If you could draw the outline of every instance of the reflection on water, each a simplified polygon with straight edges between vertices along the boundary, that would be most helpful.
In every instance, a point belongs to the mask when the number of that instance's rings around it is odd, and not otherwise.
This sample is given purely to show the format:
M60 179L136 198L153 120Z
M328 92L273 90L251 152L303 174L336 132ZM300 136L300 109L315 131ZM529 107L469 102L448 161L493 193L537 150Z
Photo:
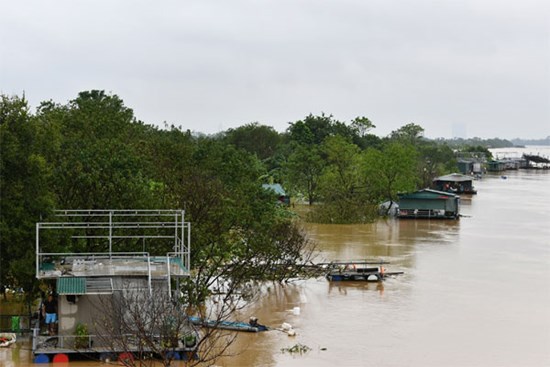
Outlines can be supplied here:
M330 366L343 364L349 366L550 366L550 195L550 171L516 171L507 173L507 179L489 175L477 183L478 195L463 201L462 212L465 216L459 220L402 220L384 219L372 224L354 225L329 225L307 224L306 229L319 246L321 260L381 258L392 262L387 268L406 273L383 283L330 283L322 278L281 285L271 285L265 289L256 305L242 313L240 319L245 320L252 315L258 317L261 323L276 327L285 322L292 324L298 334L295 338L278 331L253 334L241 334L231 350L239 355L217 361L218 366ZM8 354L0 349L0 358L9 367L26 365L28 354L24 351ZM310 352L296 356L281 352L281 348L291 347L298 342L313 348ZM99 366L95 363L79 362L70 366ZM299 315L291 311L299 306Z
M327 282L328 286L328 296L332 295L333 292L340 296L347 296L349 291L350 293L357 291L361 292L370 291L378 291L379 295L383 295L384 289L384 282L364 282L346 281L344 282Z

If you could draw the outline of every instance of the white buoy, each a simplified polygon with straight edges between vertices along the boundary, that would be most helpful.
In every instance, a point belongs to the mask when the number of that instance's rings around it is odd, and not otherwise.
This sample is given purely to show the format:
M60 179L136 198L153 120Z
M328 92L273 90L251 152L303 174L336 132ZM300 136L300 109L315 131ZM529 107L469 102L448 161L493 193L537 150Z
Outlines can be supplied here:
M300 307L295 307L292 309L292 313L295 315L300 315Z

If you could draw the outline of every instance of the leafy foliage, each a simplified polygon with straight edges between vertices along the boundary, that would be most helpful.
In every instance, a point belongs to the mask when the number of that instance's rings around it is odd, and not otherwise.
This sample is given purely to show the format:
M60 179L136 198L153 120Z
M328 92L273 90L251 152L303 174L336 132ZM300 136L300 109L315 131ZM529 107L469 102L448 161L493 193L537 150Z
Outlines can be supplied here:
M362 159L359 148L355 144L350 143L340 136L326 138L323 149L327 157L328 165L321 179L320 191L323 199L323 205L315 208L312 216L319 221L335 223L361 222L371 218L368 214L369 202L367 193L365 189L362 168Z
M225 134L225 139L228 143L255 155L261 160L265 160L273 156L281 142L281 137L277 131L271 127L255 123L248 124L232 129L227 130Z
M287 161L283 165L283 169L285 173L284 177L286 178L289 187L293 193L302 193L311 206L317 200L319 195L318 190L319 183L326 163L323 159L321 153L320 148L316 146L308 146L300 144L295 144L293 150L288 157Z
M52 167L42 153L42 148L44 132L28 110L27 101L23 98L2 96L0 103L0 198L0 236L1 240L0 251L0 283L20 286L29 291L37 289L34 280L35 223L42 218L47 216L54 206L54 196L50 190L52 177Z
M382 200L395 199L397 192L427 185L434 176L453 170L454 161L450 147L422 138L423 128L415 124L407 124L384 139L369 133L375 126L367 117L357 117L347 124L325 114L308 116L289 125L286 133L280 134L270 127L254 123L231 129L217 136L197 136L173 126L160 129L136 120L132 112L118 96L93 90L79 93L75 99L63 105L50 101L43 102L34 114L30 113L26 101L20 98L2 96L0 115L1 158L0 162L1 226L2 241L0 281L33 287L34 222L47 218L53 208L183 208L193 224L193 262L205 277L205 288L229 261L234 261L233 270L251 259L253 253L266 264L300 259L296 249L304 250L308 242L286 209L277 205L272 195L261 188L261 183L276 180L295 196L302 196L310 204L321 203L314 211L314 219L339 223L370 220L375 206ZM251 278L280 279L295 274L272 274L260 267L244 272ZM98 250L94 243L79 243L79 251ZM59 239L54 250L63 250L67 243ZM225 268L223 277L237 277L237 272L229 274Z
M417 153L412 145L404 144L397 142L389 142L384 147L382 151L371 149L367 150L365 157L365 167L368 183L372 193L378 197L378 202L385 200L397 201L397 192L415 190L417 177L416 172Z

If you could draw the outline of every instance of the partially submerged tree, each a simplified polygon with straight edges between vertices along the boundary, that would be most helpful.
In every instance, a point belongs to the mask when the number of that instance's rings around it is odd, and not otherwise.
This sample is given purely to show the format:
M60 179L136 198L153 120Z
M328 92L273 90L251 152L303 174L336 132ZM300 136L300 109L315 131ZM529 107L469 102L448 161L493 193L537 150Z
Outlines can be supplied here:
M95 305L96 311L104 317L94 319L94 331L102 347L106 347L114 354L126 353L128 357L124 363L130 366L149 366L154 363L149 358L154 357L168 367L178 351L182 354L187 364L212 363L217 359L228 354L228 349L237 336L236 332L215 328L222 322L233 319L237 311L249 306L258 299L266 282L281 282L301 276L308 271L314 248L294 222L275 220L279 223L269 231L263 232L259 231L235 230L225 239L212 243L202 249L204 257L199 254L190 277L181 279L172 287L176 290L171 296L164 285L153 282L151 293L148 289L145 280L126 279L126 283L111 295L101 296ZM193 323L208 325L198 333ZM196 317L192 324L189 317ZM189 339L196 341L189 344Z
M286 161L283 165L284 176L289 184L292 192L302 194L310 205L317 201L319 194L318 189L320 179L326 164L321 155L320 148L316 146L296 145Z
M323 149L327 157L328 165L321 178L320 185L320 192L323 199L323 205L316 207L311 217L317 221L333 223L339 223L362 222L371 220L369 197L364 183L362 167L362 158L360 150L356 145L339 136L326 138Z
M417 180L417 152L412 145L398 142L390 142L381 151L373 149L366 150L364 168L365 169L368 183L372 194L378 198L378 203L387 200L392 202L397 200L397 193L399 192L412 190L416 188ZM391 211L391 204L387 210Z

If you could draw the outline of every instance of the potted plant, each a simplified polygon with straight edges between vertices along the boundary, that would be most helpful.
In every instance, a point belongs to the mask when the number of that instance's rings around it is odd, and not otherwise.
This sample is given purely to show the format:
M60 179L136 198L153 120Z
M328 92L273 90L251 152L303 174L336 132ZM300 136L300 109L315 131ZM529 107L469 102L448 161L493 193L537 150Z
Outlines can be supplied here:
M82 323L78 323L76 327L75 349L79 349L88 348L89 346L89 334L87 325Z
M196 335L192 334L186 334L184 337L184 343L185 347L189 347L187 348L194 347L196 344Z

